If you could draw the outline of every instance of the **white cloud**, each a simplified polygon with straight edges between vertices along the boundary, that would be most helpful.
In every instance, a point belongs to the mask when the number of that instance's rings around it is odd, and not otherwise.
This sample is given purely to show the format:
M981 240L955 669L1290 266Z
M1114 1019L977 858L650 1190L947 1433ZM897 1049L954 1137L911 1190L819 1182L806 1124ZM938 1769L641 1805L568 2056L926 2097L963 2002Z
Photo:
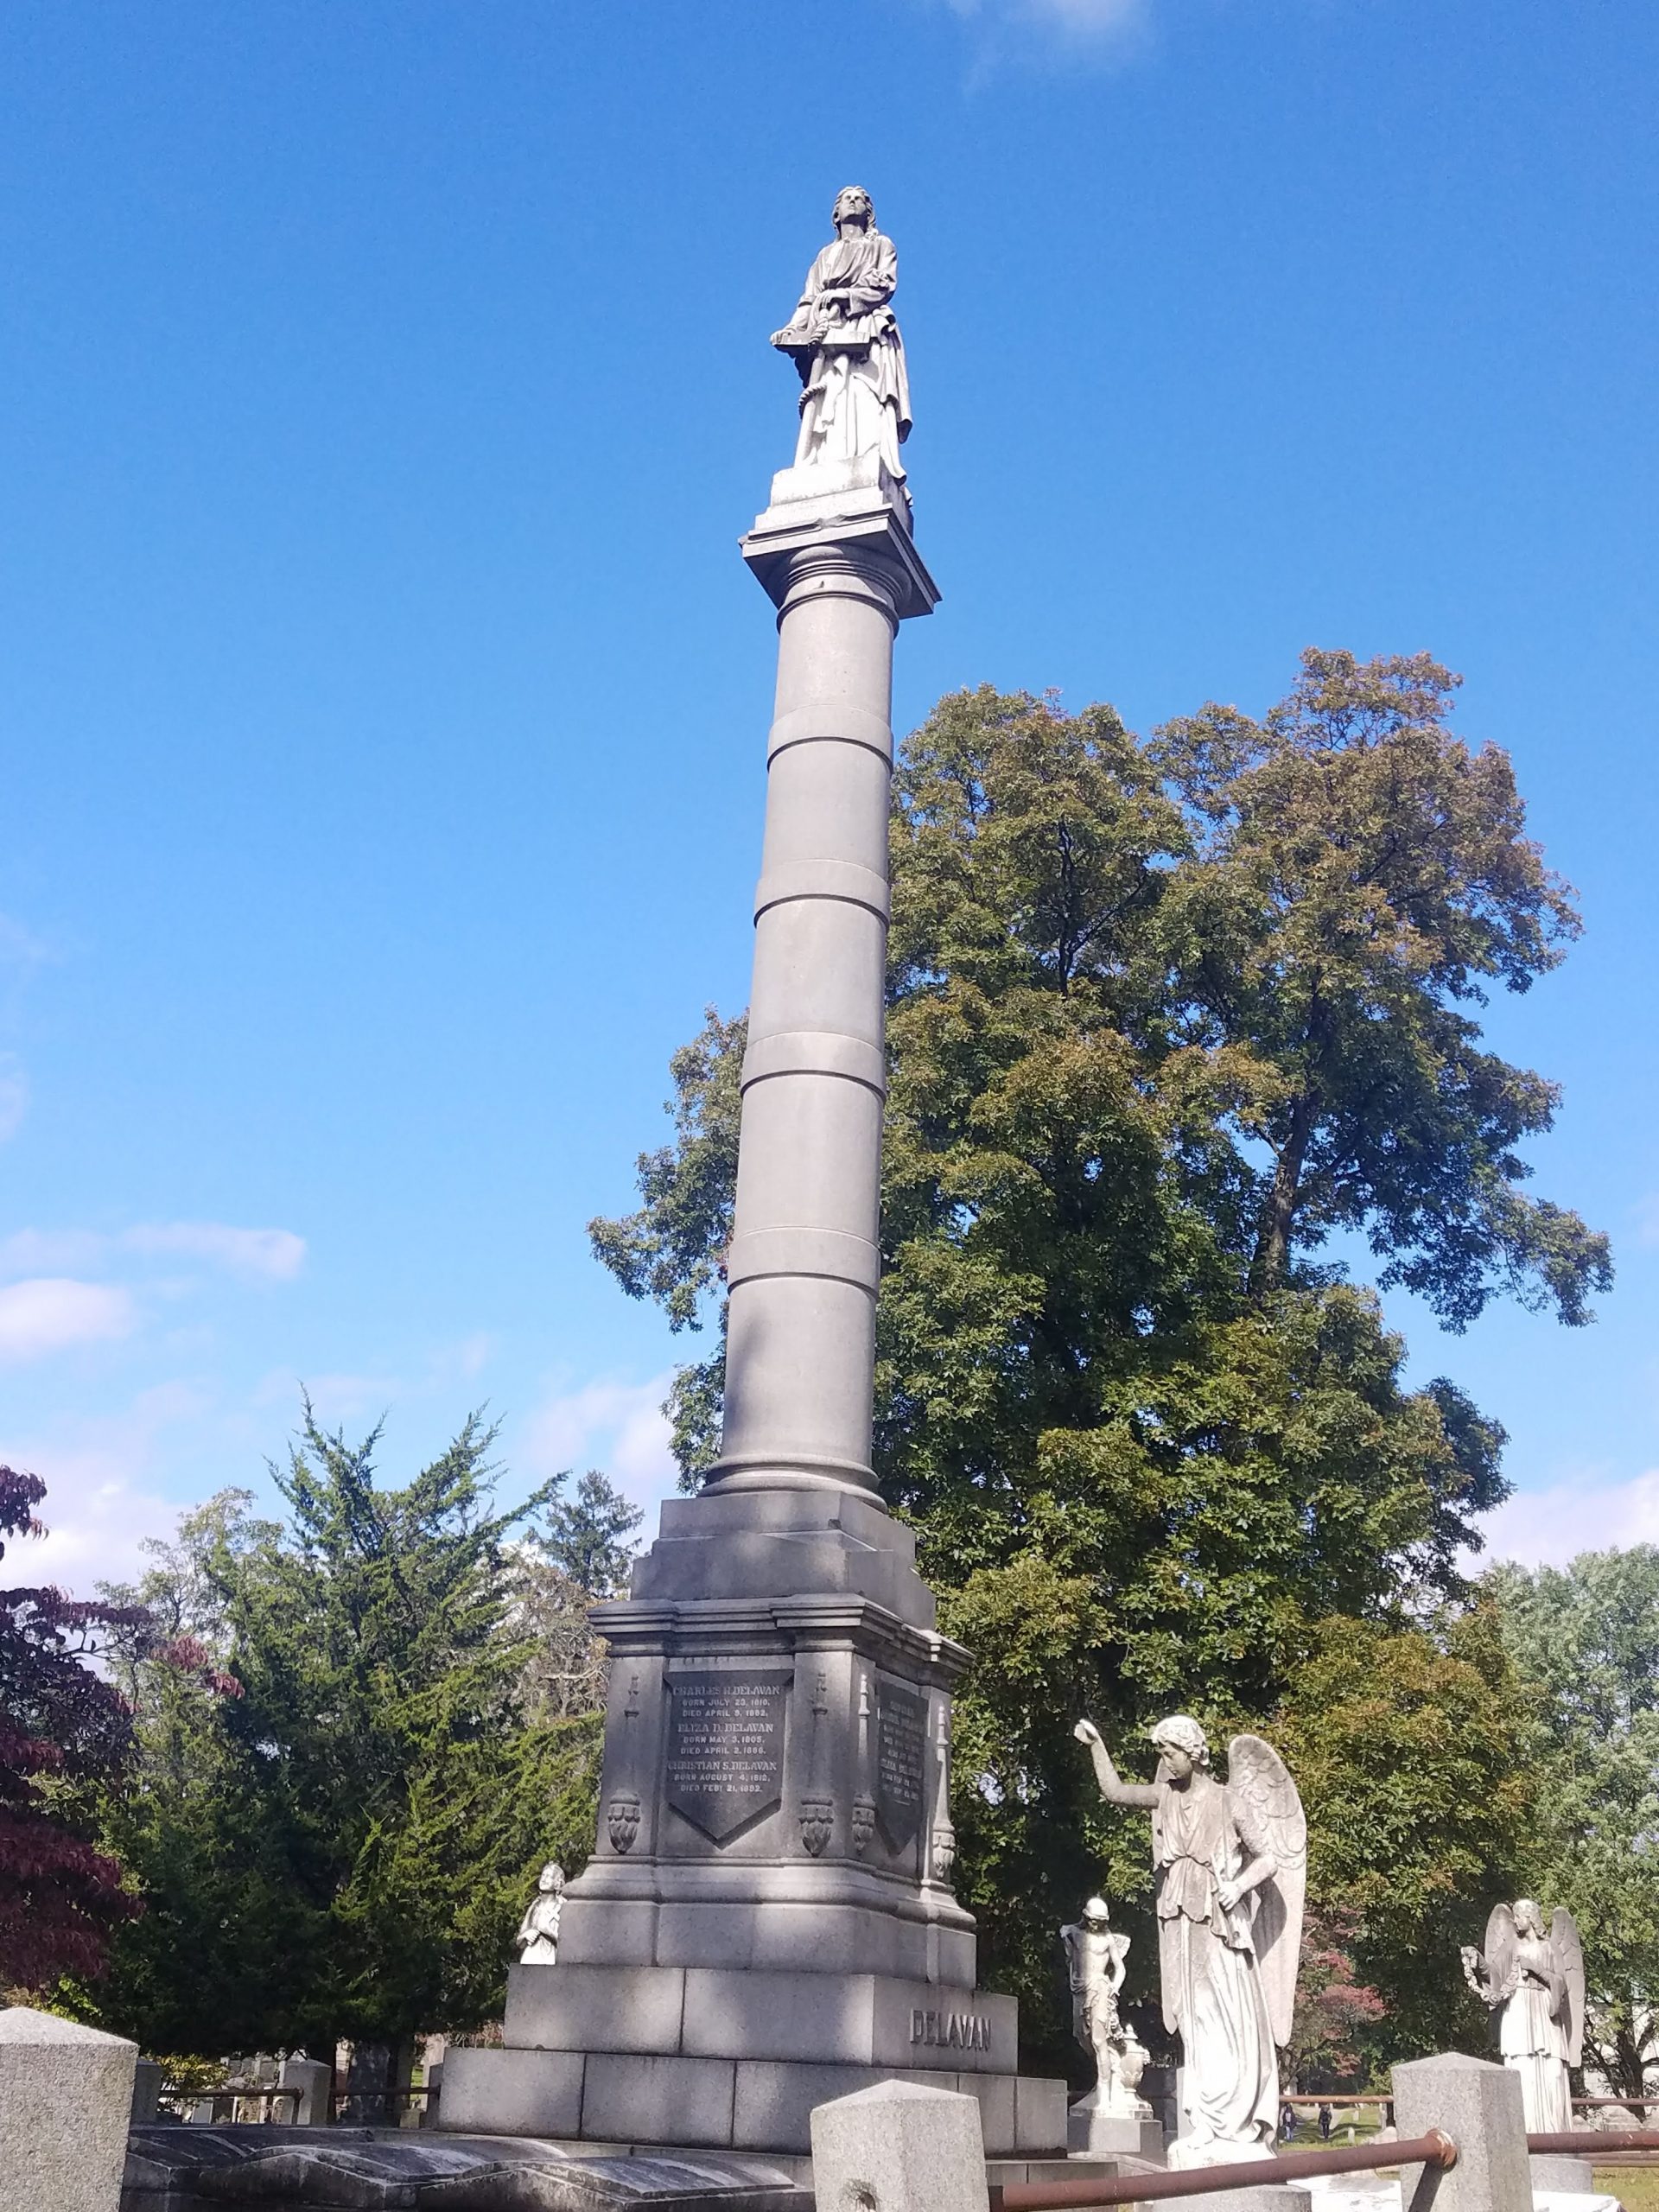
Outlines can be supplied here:
M1594 1478L1559 1484L1542 1490L1518 1492L1486 1519L1486 1549L1470 1564L1475 1567L1495 1560L1515 1560L1528 1567L1563 1564L1586 1550L1623 1548L1639 1543L1659 1543L1659 1469L1652 1469L1621 1483Z
M678 1471L669 1449L670 1424L660 1409L671 1381L671 1371L664 1371L635 1385L610 1377L597 1378L575 1389L555 1389L524 1421L508 1455L515 1471L538 1480L567 1468L579 1472L598 1465L632 1502L650 1509L675 1490Z
M15 1364L82 1344L118 1339L130 1332L136 1316L131 1294L124 1288L59 1276L30 1279L0 1288L0 1360Z
M122 1249L145 1255L175 1254L200 1259L247 1278L272 1281L292 1281L299 1273L308 1250L303 1237L282 1229L248 1229L208 1222L142 1224L125 1232L117 1241Z
M144 1224L112 1235L82 1230L51 1230L23 1229L0 1241L0 1272L109 1268L127 1255L149 1257L174 1255L196 1259L252 1281L286 1281L295 1279L303 1264L308 1249L304 1238L288 1230L245 1228L211 1221ZM3 1089L0 1083L0 1108L3 1103Z
M1075 42L1116 40L1145 29L1148 17L1150 0L946 0L953 14L982 26L999 26L1058 34Z
M142 1392L121 1414L66 1421L55 1438L22 1439L0 1434L0 1460L36 1471L47 1485L47 1497L38 1511L48 1531L42 1540L22 1540L8 1550L0 1572L10 1581L54 1583L80 1597L91 1597L99 1580L131 1580L143 1564L140 1545L146 1537L170 1535L180 1508L149 1488L156 1446L163 1432L200 1417L209 1406L201 1394L183 1382L168 1382Z

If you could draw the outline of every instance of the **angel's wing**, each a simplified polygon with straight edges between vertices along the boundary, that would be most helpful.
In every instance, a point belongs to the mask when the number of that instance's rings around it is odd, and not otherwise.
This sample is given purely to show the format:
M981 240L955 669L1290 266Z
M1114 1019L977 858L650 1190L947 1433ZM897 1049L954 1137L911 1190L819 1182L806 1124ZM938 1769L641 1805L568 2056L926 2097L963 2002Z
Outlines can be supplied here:
M1289 2042L1294 2008L1306 1878L1306 1821L1296 1786L1279 1754L1263 1739L1252 1734L1239 1734L1229 1745L1228 1800L1237 1829L1253 1852L1270 1853L1276 1863L1276 1872L1257 1888L1254 1936L1268 2016L1276 2044Z
M1575 2067L1581 2064L1586 1987L1582 1943L1575 1919L1566 1907L1557 1906L1552 1916L1551 1938L1554 1958L1567 1986L1569 2011L1567 2023L1569 2064Z
M1510 1904L1502 1902L1495 1905L1490 1916L1484 1936L1484 1955L1488 1986L1495 1999L1504 1999L1512 1991L1515 1980L1518 1933Z

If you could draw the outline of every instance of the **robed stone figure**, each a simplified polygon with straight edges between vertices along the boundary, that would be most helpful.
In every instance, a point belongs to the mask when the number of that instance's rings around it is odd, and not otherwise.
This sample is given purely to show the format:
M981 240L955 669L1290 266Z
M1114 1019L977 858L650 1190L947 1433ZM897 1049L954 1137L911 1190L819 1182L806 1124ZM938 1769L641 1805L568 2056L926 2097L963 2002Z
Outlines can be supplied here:
M890 302L898 280L893 242L877 229L871 198L861 186L843 188L835 202L832 218L837 236L815 258L792 318L770 341L794 359L803 384L796 465L877 455L896 484L906 481L899 450L912 425L904 346Z
M1259 1737L1239 1734L1229 1745L1229 1781L1224 1787L1211 1772L1208 1741L1196 1720L1176 1714L1151 1731L1160 1760L1150 1785L1122 1781L1092 1722L1080 1720L1074 1733L1090 1750L1102 1796L1109 1802L1148 1809L1152 1818L1163 2017L1166 2028L1180 2036L1184 2062L1182 2133L1169 2153L1172 2166L1196 2166L1271 2154L1279 2118L1278 2045L1288 2041L1294 2009L1306 1882L1306 1821L1295 1785L1275 1751Z
M1528 2132L1565 2133L1572 2129L1570 2068L1581 2061L1586 1983L1581 1942L1575 1920L1567 1908L1557 1907L1547 1929L1540 1904L1526 1898L1496 1906L1488 1921L1484 1953L1466 1945L1461 1953L1465 1980L1497 2018L1499 2050L1503 2063L1520 2075Z

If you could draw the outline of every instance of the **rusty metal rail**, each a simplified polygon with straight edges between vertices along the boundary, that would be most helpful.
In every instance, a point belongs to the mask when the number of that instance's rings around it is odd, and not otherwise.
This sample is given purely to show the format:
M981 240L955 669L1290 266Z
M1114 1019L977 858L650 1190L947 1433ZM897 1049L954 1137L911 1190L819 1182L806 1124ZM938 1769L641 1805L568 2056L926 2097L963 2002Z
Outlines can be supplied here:
M1526 2138L1529 2152L1589 2155L1598 2151L1659 2150L1659 2129L1611 2129L1593 2128L1579 2131L1529 2133Z
M1089 2181L1044 2183L1007 2183L990 2189L991 2212L1072 2212L1075 2209L1144 2202L1166 2198L1192 2196L1311 2177L1419 2164L1446 2171L1457 2163L1457 2145L1440 2130L1431 2130L1423 2136L1382 2144L1288 2153L1215 2166L1125 2174Z

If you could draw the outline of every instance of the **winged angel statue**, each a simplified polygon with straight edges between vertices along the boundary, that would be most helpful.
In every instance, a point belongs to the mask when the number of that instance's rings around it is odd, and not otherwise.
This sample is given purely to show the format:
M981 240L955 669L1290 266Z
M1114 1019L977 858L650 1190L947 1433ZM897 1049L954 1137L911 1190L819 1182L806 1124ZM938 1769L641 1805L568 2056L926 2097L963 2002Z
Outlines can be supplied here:
M1294 2003L1306 1885L1306 1822L1296 1786L1275 1750L1255 1734L1237 1734L1229 1745L1229 1778L1224 1787L1212 1774L1208 1741L1196 1720L1176 1714L1150 1732L1160 1758L1150 1785L1122 1780L1093 1722L1080 1720L1073 1732L1089 1748L1102 1796L1109 1803L1147 1808L1152 1817L1163 2016L1166 2028L1180 2034L1185 2065L1181 2135L1170 2151L1171 2165L1193 2167L1271 2152L1279 2114L1277 2046L1288 2041Z
M1499 2049L1504 2064L1520 2074L1527 2127L1529 2132L1566 2132L1572 2125L1569 2068L1581 2063L1586 1993L1585 1965L1580 1933L1572 1912L1558 1905L1546 1930L1542 1910L1535 1900L1497 1904L1486 1926L1484 1953L1464 1946L1461 1955L1467 1984L1497 2016Z

